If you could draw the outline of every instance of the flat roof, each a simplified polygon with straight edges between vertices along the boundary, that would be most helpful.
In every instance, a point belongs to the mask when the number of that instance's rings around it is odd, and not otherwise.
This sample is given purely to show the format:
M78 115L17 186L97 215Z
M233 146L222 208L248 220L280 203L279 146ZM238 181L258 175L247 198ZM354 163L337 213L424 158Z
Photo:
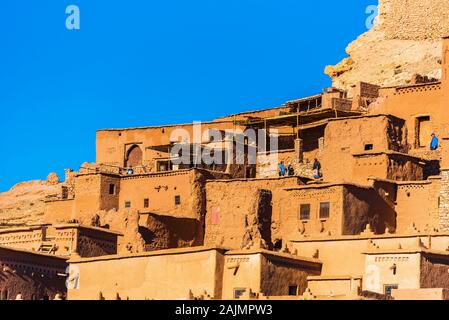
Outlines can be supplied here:
M305 237L289 239L290 242L295 242L299 243L308 242L323 242L346 241L374 240L389 239L405 239L410 238L441 237L447 237L449 241L449 232L424 232L420 233L412 232L406 232L400 235L396 234L384 234L380 235L372 234L348 235L340 235L330 236L326 235L320 236L313 236L305 238Z
M368 190L373 189L373 187L368 185L363 185L355 183L349 182L338 182L334 183L317 183L302 185L295 187L284 188L283 190L288 191L304 190L309 189L320 189L333 187L342 186L350 186L357 187L359 188Z
M431 85L441 84L443 82L439 81L435 81L431 82L423 83L403 85L393 86L382 87L379 89L401 89L406 88L419 87Z
M44 225L40 226L30 226L16 227L10 228L0 229L0 234L11 233L19 232L30 231L41 230Z
M401 181L386 179L384 179L372 176L369 176L367 179L369 180L381 182L398 185L398 186L417 185L422 185L431 184L432 182L431 180L441 179L441 177L429 177L429 180L406 181Z
M0 235L3 234L13 233L20 232L27 232L39 230L50 227L50 228L61 229L72 228L87 229L100 232L114 234L121 236L124 235L120 232L108 229L84 225L76 223L60 223L58 224L45 224L33 226L28 226L13 228L4 229L0 229Z
M317 99L322 97L323 93L319 93L319 94L314 95L302 98L291 100L285 103L286 107L287 106L290 104L295 104L304 102Z
M340 121L356 119L371 118L382 117L393 118L398 120L405 121L405 120L394 115L390 114L385 114L381 113L377 114L369 114L363 113L363 114L352 116L344 117L332 118L328 119L329 122L334 121Z
M287 108L289 106L283 105L281 106L274 107L268 108L260 109L248 111L244 111L239 113L232 114L223 116L216 119L217 120L239 116L249 115L251 114L264 112L269 111L273 111Z
M311 258L279 252L266 250L267 249L251 249L247 250L231 250L229 251L224 255L229 256L235 256L260 254L282 259L294 261L299 263L302 262L310 263L311 264L321 265L324 263L318 259Z
M319 94L310 96L293 100L288 101L281 106L274 107L268 108L245 111L238 113L223 116L215 119L211 121L205 121L200 123L205 124L209 124L230 123L234 123L233 119L225 120L224 119L238 116L249 115L251 114L277 110L288 108L290 104L298 103L319 98L323 95L321 93ZM150 129L157 129L175 127L186 126L190 126L194 124L194 122L190 123L170 124L165 125L143 126L138 127L120 128L106 128L97 130L96 132L119 131L135 130Z
M408 154L390 150L385 150L387 151L367 151L359 153L356 153L352 154L352 156L357 157L372 156L379 155L386 155L399 156L409 158L411 158L422 161L427 161L426 159L416 156Z
M225 116L217 118L217 120L228 118L236 116L250 115L251 114L277 110L283 109L291 107L290 105L316 99L321 97L322 93L314 95L305 97L287 101L281 106L269 108L254 110L241 112L239 113L232 114Z
M309 181L312 180L311 178L299 176L290 176L280 177L277 176L273 177L269 177L249 178L244 178L224 179L209 179L205 181L208 183L224 183L243 182L264 181L272 181L287 180L291 180L295 179L305 180Z
M225 176L230 174L225 172L209 170L204 168L187 168L189 169L171 170L173 171L158 172L136 173L131 175L114 173L98 171L99 172L94 172L82 173L78 175L80 176L99 175L103 175L116 177L120 178L124 180L128 180L147 177L160 177L169 176L184 175L196 171L210 173L214 173L221 174ZM59 200L48 200L49 202L58 201L62 201L58 199ZM73 200L72 198L68 200Z
M307 124L316 122L320 120L336 118L340 119L340 117L345 118L360 116L363 112L355 111L345 111L336 109L328 108L318 108L309 111L305 111L297 113L294 113L272 117L263 118L259 118L245 121L246 120L237 121L243 125L250 126L257 126L261 127L268 123L271 125L294 125L294 126Z
M414 248L410 249L385 249L369 250L361 253L368 255L383 255L390 254L388 255L401 254L426 254L439 256L443 256L449 258L449 252L447 251L442 251L423 248Z
M325 275L323 276L308 276L307 279L309 281L322 281L349 280L360 280L364 277L362 276L357 276L343 275L335 276L329 275Z
M55 259L60 260L65 260L63 261L70 259L67 257L60 256L48 254L40 252L27 250L10 247L4 246L0 246L0 251L6 251L18 253L25 254L42 257Z
M72 257L69 261L69 263L85 263L101 261L108 261L121 260L135 258L141 258L157 256L176 255L180 255L193 253L197 253L211 251L216 251L224 253L230 250L222 247L208 247L202 246L200 247L180 248L159 250L146 252L122 254L101 256L97 257L86 258Z
M171 124L155 126L142 126L138 127L120 128L110 128L100 129L95 132L98 132L119 131L140 130L149 129L157 129L168 128L177 127L188 126L192 126L196 123L194 122L190 123L172 124ZM233 123L233 120L217 120L213 121L209 121L199 122L204 125L211 124L218 124Z
M98 227L88 226L80 224L63 223L61 224L57 224L53 225L54 228L59 229L76 228L81 229L85 229L99 232L113 234L119 236L123 236L123 233L122 233L118 231L107 229Z

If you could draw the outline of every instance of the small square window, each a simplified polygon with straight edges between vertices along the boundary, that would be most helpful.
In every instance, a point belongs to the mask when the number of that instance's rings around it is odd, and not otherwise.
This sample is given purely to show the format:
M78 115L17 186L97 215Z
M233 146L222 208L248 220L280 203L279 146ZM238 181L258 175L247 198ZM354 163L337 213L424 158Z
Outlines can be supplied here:
M384 291L385 295L390 296L392 295L392 290L397 289L400 287L396 284L392 284L394 285L385 285L384 287Z
M324 203L320 203L320 219L329 219L330 215L330 203L328 202L322 202Z
M144 208L149 208L149 205L150 203L148 198L147 198L145 199L144 200Z
M289 286L289 296L297 296L298 294L298 286Z
M177 195L176 197L175 195L175 205L180 205L181 203L181 196Z
M372 151L374 149L374 145L372 144L366 144L365 147L365 151Z
M131 208L131 202L130 201L126 201L125 204L125 208Z
M115 195L115 184L110 184L109 187L109 195Z
M310 204L301 204L300 207L300 220L310 220L310 211L311 207Z
M240 299L240 297L242 297L246 291L246 289L242 288L237 288L235 289L234 290L234 299Z

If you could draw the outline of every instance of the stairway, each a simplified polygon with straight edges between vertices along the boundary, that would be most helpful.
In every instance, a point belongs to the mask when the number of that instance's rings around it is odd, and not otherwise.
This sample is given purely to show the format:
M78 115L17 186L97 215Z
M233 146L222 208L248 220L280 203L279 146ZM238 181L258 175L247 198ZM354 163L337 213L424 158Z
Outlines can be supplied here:
M38 251L42 253L49 254L50 254L54 253L55 249L56 249L54 244L53 243L48 241L44 241L41 245Z

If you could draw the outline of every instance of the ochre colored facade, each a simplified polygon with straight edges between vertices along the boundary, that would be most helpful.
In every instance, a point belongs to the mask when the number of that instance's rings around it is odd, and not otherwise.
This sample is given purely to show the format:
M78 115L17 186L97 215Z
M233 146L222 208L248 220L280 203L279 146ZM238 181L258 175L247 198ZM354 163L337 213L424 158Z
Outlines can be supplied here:
M66 295L66 288L65 284L66 280L65 273L68 266L67 262L67 258L4 247L0 245L0 300L54 300L63 299Z
M448 299L449 280L449 118L446 111L449 100L449 39L443 39L442 80L426 79L405 86L384 88L360 82L349 93L332 87L317 95L287 102L281 107L232 115L210 122L167 126L101 130L97 132L96 162L83 164L78 172L67 170L65 180L58 193L47 199L43 225L0 231L0 245L26 250L38 259L45 248L55 257L70 257L68 299L349 299L425 299L426 295L438 299ZM438 149L431 150L432 133L439 139ZM282 165L289 168L284 176L280 173Z

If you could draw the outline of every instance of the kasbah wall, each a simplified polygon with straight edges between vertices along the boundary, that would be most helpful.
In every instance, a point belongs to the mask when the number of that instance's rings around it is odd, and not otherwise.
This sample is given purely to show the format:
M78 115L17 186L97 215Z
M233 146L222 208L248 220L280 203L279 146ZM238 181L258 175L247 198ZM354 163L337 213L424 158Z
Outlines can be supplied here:
M83 163L79 171L66 170L66 180L62 183L52 175L46 183L53 186L43 201L45 209L38 222L10 226L0 231L0 299L24 298L29 299L285 299L422 299L426 296L447 300L449 289L449 121L446 110L449 99L449 39L439 39L442 49L441 80L417 76L402 85L387 86L358 82L349 92L331 87L316 95L287 102L283 107L230 115L201 125L203 130L265 129L270 139L275 139L276 129L282 141L277 148L258 153L256 164L248 164L249 154L262 140L244 141L244 163L200 163L177 165L172 150L179 142L186 142L190 150L210 150L221 155L226 141L224 135L220 141L184 141L177 129L186 129L187 135L194 135L195 126L190 124L122 129L106 129L97 131L97 158L95 163ZM401 1L381 1L381 25L388 39L435 39L446 32L446 13L435 10L446 1L407 2L408 7ZM32 271L40 273L43 281L18 282L17 278L30 272L30 260ZM278 173L281 160L295 169L283 176ZM431 132L440 139L436 151L430 148ZM391 20L405 20L402 30L391 25ZM422 21L423 12L436 18ZM69 266L68 279L59 276ZM265 155L270 159L269 165L260 161ZM314 171L315 157L321 168ZM231 145L242 143L233 138Z

